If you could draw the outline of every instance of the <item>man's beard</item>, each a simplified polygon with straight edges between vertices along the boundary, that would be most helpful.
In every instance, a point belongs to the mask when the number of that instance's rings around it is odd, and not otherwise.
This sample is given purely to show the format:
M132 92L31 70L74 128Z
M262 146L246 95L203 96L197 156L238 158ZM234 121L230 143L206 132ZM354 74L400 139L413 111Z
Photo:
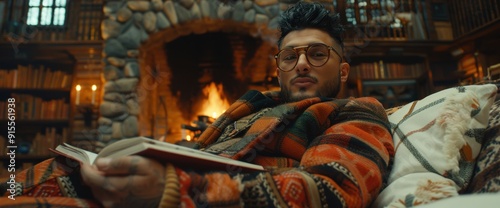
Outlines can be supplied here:
M280 94L284 102L294 102L313 97L324 97L335 98L338 94L340 90L340 78L339 76L337 81L334 81L325 83L321 86L319 88L315 93L314 95L299 95L293 96L288 84L283 84L282 82ZM300 88L299 91L305 91L308 89L306 88Z

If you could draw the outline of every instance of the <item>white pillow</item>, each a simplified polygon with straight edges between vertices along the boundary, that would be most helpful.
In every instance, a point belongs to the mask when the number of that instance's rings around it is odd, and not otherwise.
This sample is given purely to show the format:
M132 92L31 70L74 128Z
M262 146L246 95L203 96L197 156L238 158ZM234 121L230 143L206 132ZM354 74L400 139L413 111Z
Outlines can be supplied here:
M491 83L486 85L473 85L456 87L443 90L430 95L421 100L406 104L392 114L388 115L396 151L393 166L388 181L388 185L380 194L374 203L373 207L402 207L418 205L444 198L457 195L459 191L467 187L473 172L474 162L481 148L483 133L488 123L489 110L495 100L497 87Z

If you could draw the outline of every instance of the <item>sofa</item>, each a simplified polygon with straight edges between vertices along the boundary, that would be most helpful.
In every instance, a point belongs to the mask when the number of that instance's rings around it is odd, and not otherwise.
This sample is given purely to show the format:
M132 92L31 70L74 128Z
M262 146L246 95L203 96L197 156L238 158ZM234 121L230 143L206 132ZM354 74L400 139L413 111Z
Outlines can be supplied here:
M500 96L497 97L498 91L497 86L493 84L485 84L454 87L440 91L402 106L391 108L386 110L391 126L395 147L395 156L385 186L371 207L409 207L418 206L424 208L447 207L469 207L477 205L481 207L499 207L500 201L500 124ZM62 197L43 202L27 197L15 201L2 197L0 201L0 206L17 207L29 207L35 204L45 204L54 207L100 207L91 200ZM58 179L41 177L49 188L40 191L52 190L49 186L56 186L68 180L64 176ZM65 190L64 196L78 195L82 196L77 190ZM49 166L52 161L48 160L43 163ZM79 187L83 184L73 184L74 187ZM57 167L49 171L58 172ZM58 157L53 160L63 159Z
M458 207L452 204L462 201L459 207L467 207L465 201L473 201L481 207L500 207L500 186L500 96L497 97L498 91L496 84L483 84L479 85L458 86L443 90L407 104L386 110L391 126L395 149L395 155L391 170L386 186L374 202L372 207L411 207L425 204L437 207ZM490 195L479 196L486 193L495 193Z

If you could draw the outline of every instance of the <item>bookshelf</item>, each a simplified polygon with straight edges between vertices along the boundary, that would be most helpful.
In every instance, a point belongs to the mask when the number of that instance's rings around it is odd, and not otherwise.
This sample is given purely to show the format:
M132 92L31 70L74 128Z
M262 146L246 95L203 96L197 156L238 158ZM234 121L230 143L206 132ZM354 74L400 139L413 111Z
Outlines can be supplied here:
M348 85L349 94L352 96L368 96L376 98L387 108L405 104L423 97L432 92L433 88L432 80L426 58L424 57L407 57L401 56L395 57L385 56L383 57L367 57L359 58L351 63L351 70Z
M453 36L456 38L462 38L468 35L475 33L484 32L493 26L498 24L500 17L500 2L497 0L488 0L466 1L460 1L446 0L449 8L451 22L453 30Z
M352 55L347 59L351 67L348 81L344 92L348 96L370 96L376 98L387 108L408 103L408 102L422 98L435 91L435 83L433 77L433 67L430 63L436 59L441 60L441 56L434 48L449 44L449 41L412 40L396 41L371 39L369 44L364 45L360 47L346 39L346 53Z
M64 50L52 50L35 47L24 47L15 52L10 44L0 44L0 57L0 128L5 129L9 127L15 127L14 134L6 131L0 131L0 146L6 147L9 135L15 136L16 154L16 169L23 169L54 155L48 150L63 142L69 141L71 137L71 123L72 119L71 101L74 67L74 58ZM8 148L1 148L0 153L0 163L5 167L9 162L7 155ZM14 110L14 120L7 120L10 108Z
M346 47L345 54L347 62L351 65L351 69L348 82L343 91L343 97L354 96L374 96L387 108L421 98L435 91L435 85L438 84L440 88L456 84L456 80L440 76L436 84L433 79L434 70L451 69L450 65L442 64L453 61L446 51L436 51L436 48L444 47L453 41L453 36L448 5L445 0L420 0L376 1L366 0L344 1L333 0L333 10L339 14L343 23L346 27L345 43ZM435 61L441 63L436 65Z

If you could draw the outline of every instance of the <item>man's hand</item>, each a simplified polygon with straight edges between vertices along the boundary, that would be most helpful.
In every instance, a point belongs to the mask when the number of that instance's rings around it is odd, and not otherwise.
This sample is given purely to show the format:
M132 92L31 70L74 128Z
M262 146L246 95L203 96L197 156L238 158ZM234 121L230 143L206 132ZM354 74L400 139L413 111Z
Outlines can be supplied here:
M138 156L127 156L113 159L106 158L98 159L94 166L86 165L82 165L81 169L81 173L83 180L92 190L94 197L100 201L106 207L158 207L165 185L165 167L161 164L154 160Z

